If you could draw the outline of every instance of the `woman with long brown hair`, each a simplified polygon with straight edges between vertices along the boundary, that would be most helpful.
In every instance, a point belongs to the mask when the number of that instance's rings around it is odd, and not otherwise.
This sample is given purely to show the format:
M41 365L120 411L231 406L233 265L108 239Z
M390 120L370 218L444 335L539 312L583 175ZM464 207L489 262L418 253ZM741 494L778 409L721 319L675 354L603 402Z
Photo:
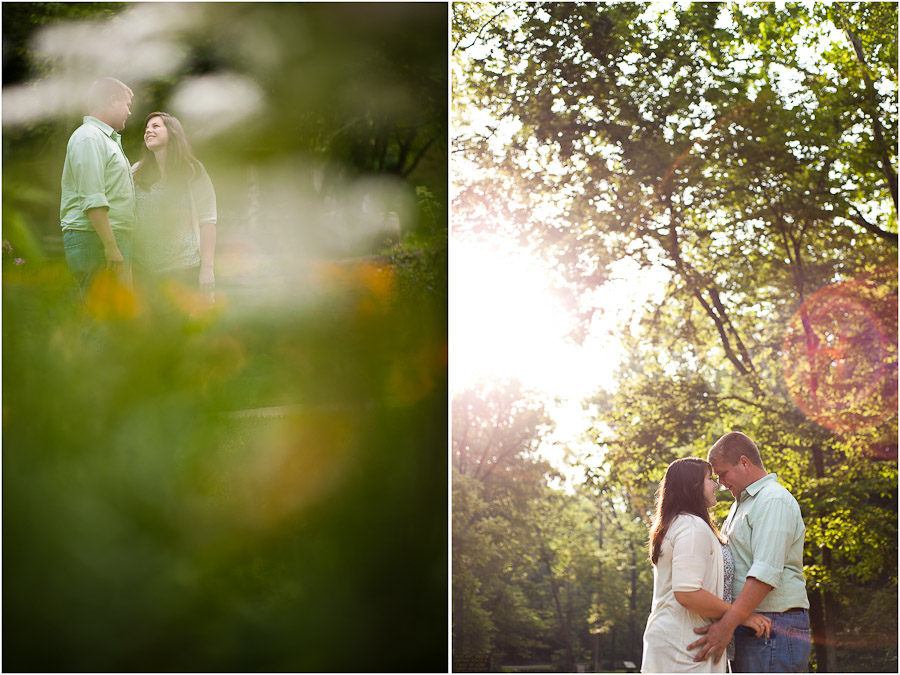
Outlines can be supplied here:
M215 192L207 172L194 155L181 124L173 115L157 111L149 114L145 120L144 143L141 158L132 168L136 201L136 221L133 247L136 275L146 282L177 281L192 290L199 290L211 298L215 288L213 261L215 249L217 212Z
M715 490L718 485L712 477L712 466L700 458L681 458L669 465L656 493L656 510L649 538L650 559L654 567L653 601L643 640L642 672L670 673L675 672L726 672L726 659L696 662L686 646L697 639L693 629L708 624L722 616L730 608L730 597L726 602L726 560L730 558L723 539L710 517L708 509L716 505ZM757 636L769 634L770 619L758 614L751 614L743 624L757 632Z

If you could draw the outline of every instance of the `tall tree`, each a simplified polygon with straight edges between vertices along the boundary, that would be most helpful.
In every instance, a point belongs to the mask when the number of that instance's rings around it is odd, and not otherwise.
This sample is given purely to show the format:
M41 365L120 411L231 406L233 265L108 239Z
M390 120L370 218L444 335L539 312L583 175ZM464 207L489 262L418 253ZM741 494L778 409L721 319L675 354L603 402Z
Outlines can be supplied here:
M536 563L532 522L537 502L542 497L549 466L533 456L543 435L549 430L549 420L541 405L533 400L518 382L501 384L487 384L458 394L453 401L453 537L452 542L453 586L453 648L455 653L498 652L498 656L513 655L529 658L535 648L533 637L542 633L541 615L526 598L526 579Z

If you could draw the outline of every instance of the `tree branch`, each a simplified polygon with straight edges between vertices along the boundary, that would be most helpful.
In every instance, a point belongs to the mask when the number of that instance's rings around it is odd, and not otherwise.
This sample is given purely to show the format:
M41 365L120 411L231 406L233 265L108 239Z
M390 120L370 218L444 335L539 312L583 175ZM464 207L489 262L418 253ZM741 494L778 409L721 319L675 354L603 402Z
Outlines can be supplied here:
M704 298L700 289L693 288L692 293L704 309L709 317L713 320L721 341L726 356L738 370L744 376L750 375L750 372L733 349L729 340L726 329L721 318Z
M861 42L851 29L844 15L840 10L840 3L836 3L837 10L844 30L853 48L856 58L862 69L866 95L863 109L870 117L873 129L873 134L882 171L892 196L896 213L898 209L898 179L891 162L888 148L884 138L883 128L877 112L877 95L863 51Z
M890 232L882 229L876 225L868 222L856 208L851 206L853 213L848 213L845 217L869 232L888 242L897 248L898 245L898 233Z
M434 137L432 137L416 154L408 167L403 171L402 175L404 178L409 176L416 167L426 152L434 142Z
M496 19L508 9L510 5L506 4L495 14L482 24L480 28L476 32L471 41L468 45L462 46L459 40L454 46L451 52L452 54L460 50L464 51L470 48L477 42L485 28L489 26Z

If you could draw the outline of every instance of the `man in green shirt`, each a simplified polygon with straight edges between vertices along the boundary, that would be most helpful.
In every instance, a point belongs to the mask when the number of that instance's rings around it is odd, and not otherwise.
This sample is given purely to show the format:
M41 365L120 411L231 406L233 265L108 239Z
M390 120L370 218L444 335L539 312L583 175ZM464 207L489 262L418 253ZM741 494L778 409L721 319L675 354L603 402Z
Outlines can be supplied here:
M105 269L111 271L119 282L130 288L131 270L131 235L134 228L134 189L129 163L122 148L120 133L131 113L133 91L123 83L113 78L102 78L92 84L88 99L88 115L70 137L61 181L61 198L60 217L67 264L78 282L83 301L98 273Z
M757 447L750 438L739 432L730 432L719 439L708 452L708 459L721 484L731 491L736 499L721 529L734 559L733 606L716 622L695 632L706 634L687 648L702 647L694 660L701 661L714 656L716 664L734 634L736 656L732 662L732 672L807 672L811 648L811 639L803 563L805 528L797 500L764 467ZM772 620L770 638L758 638L739 625L752 612L763 614Z

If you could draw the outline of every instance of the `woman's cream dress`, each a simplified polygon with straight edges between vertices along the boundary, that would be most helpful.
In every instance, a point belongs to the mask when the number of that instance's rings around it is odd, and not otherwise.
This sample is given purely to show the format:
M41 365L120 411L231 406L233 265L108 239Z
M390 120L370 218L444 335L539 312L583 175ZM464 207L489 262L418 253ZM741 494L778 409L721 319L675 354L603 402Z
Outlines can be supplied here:
M724 656L715 665L712 659L697 663L692 660L699 649L688 652L687 646L700 638L692 629L712 623L711 619L700 616L679 604L674 595L675 591L687 592L703 589L721 598L724 590L724 571L722 546L708 524L695 515L680 514L672 522L664 538L657 564L654 568L653 601L643 639L643 657L641 671L652 673L697 672L726 672L726 660Z

